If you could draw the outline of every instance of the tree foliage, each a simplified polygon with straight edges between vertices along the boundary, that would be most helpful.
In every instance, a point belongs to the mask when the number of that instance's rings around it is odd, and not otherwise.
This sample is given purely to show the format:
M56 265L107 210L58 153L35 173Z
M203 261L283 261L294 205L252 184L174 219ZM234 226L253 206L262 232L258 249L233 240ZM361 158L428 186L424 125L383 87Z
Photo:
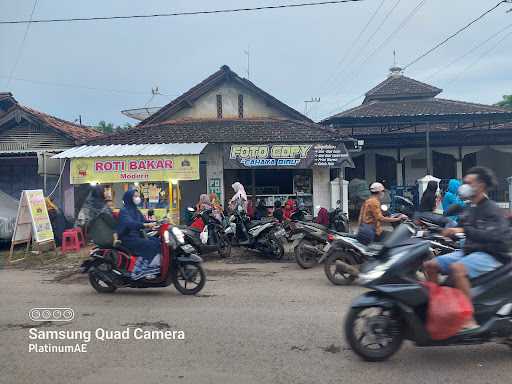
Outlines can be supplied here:
M108 123L102 120L103 121L100 121L96 127L96 129L102 132L107 134L120 132L132 127L132 125L128 123L126 123L122 126L118 125L116 126L115 127L113 123Z
M504 95L503 98L503 100L495 104L497 106L508 108L512 109L512 95Z

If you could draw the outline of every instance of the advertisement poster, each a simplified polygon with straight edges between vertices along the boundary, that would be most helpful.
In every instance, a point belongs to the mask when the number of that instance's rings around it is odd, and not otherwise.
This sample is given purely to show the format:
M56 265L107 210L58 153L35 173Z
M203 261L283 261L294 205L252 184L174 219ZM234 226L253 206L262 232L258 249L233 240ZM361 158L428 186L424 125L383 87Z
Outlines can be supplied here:
M85 158L71 159L70 178L72 184L99 183L132 182L162 181L175 180L195 180L199 179L199 155L187 155L185 156L147 156L125 157L95 158Z
M319 167L341 167L344 162L351 164L350 157L343 143L328 144L316 143L311 143L307 144L239 144L225 145L224 150L224 165L225 169L264 168L295 169L307 169L314 166Z
M53 240L54 236L48 214L42 190L30 190L25 192L28 201L28 205L32 219L35 241L38 242L43 242L49 240Z

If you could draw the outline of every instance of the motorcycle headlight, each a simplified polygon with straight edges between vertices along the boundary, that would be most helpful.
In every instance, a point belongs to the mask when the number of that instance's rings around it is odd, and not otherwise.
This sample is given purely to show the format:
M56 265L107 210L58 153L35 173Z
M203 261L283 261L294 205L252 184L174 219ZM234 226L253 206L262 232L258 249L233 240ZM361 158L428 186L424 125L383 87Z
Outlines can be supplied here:
M406 254L406 252L401 252L392 256L384 262L377 265L372 269L366 272L359 274L357 282L358 284L363 285L367 284L373 281L378 279L384 275L390 267Z
M177 227L172 227L172 232L179 244L184 244L185 242L185 236L183 231Z

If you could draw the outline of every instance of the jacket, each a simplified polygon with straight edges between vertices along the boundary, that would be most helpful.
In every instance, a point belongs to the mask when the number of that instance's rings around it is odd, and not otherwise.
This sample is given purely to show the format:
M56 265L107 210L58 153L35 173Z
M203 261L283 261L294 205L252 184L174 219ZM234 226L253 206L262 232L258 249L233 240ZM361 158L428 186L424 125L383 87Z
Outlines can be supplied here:
M124 207L120 210L119 219L117 230L120 240L139 239L141 238L141 234L140 230L144 228L144 216L135 205L133 202L133 196L136 190L130 190L125 193L123 197Z
M462 183L456 179L450 179L447 191L444 196L442 202L443 211L446 212L450 206L455 204L459 205L464 206L464 202L458 197L458 189ZM456 221L459 218L456 216L450 216L451 219Z
M461 215L460 220L460 224L464 229L466 237L464 244L464 253L467 254L478 251L485 252L496 258L500 262L505 263L509 261L509 256L507 255L508 247L511 237L511 231L507 219L495 202L486 198L476 205L472 205L466 208Z

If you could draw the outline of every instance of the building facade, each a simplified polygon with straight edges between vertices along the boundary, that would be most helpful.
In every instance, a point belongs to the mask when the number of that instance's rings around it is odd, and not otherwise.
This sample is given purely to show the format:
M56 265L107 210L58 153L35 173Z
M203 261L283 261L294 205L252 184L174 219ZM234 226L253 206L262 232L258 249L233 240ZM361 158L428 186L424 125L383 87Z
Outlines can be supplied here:
M434 86L417 81L403 75L401 68L394 67L387 79L366 93L366 97L361 105L325 119L321 124L336 129L341 133L364 141L364 150L353 157L355 168L347 171L347 179L360 178L371 182L376 180L384 182L388 188L413 186L418 179L428 174L432 175L440 179L461 178L470 167L477 165L487 166L496 172L500 184L497 191L492 192L494 198L505 203L510 200L506 178L512 175L512 111L494 106L443 99L437 96L443 91Z

